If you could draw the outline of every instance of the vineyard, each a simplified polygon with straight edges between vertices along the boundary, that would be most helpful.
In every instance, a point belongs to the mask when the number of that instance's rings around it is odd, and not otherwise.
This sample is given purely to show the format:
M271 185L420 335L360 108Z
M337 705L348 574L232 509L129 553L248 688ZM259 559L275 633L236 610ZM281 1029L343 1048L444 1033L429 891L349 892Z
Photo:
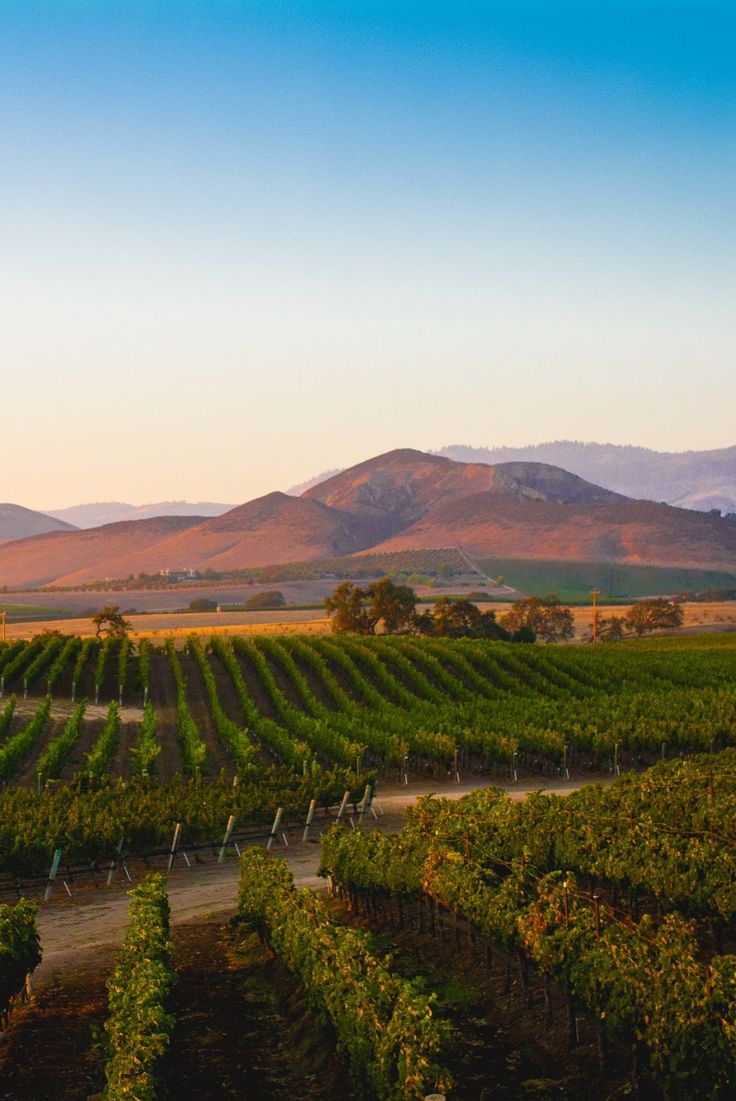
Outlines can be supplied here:
M355 803L368 783L477 774L493 780L618 772L689 753L721 750L734 742L736 711L732 650L728 644L669 646L529 647L474 640L266 637L229 640L219 636L206 643L192 636L181 651L170 641L157 648L144 640L135 654L127 639L85 640L56 637L6 645L0 653L0 781L0 875L41 874L57 846L73 864L112 859L123 837L126 852L144 852L166 845L173 823L182 820L190 843L214 839L231 814L241 822L267 823L278 805L288 814L302 815L313 798L322 807L338 804L347 790Z
M42 639L5 646L0 653L0 779L24 786L43 786L48 781L99 780L106 776L155 778L167 783L179 775L206 778L252 774L275 766L302 773L307 769L372 769L397 778L410 771L441 776L456 767L499 775L522 769L552 774L563 769L616 769L682 753L723 748L731 743L736 725L736 693L732 678L733 650L724 642L703 649L681 641L677 646L523 647L473 640L390 638L257 637L228 639L218 636L207 642L192 636L180 651L170 641L157 648L144 641L135 655L127 640Z
M642 776L627 776L607 789L589 788L562 799L539 794L519 804L489 788L457 801L420 799L399 835L330 832L323 840L322 869L335 889L377 924L412 924L418 933L450 924L457 943L467 937L471 952L491 965L517 970L522 994L531 1003L535 987L543 997L548 1023L553 1013L553 987L568 1022L570 1047L580 1043L581 1023L594 1036L601 1066L606 1064L610 1044L630 1054L630 1092L643 1076L667 1097L702 1099L730 1096L736 1065L736 961L733 917L736 910L736 753L727 750L714 759L709 756L659 765Z
M0 890L42 892L54 852L63 853L58 874L71 882L80 870L134 876L165 863L175 823L192 861L242 849L239 896L214 941L187 942L170 922L166 881L154 873L133 890L128 932L117 954L97 976L94 1028L102 1039L96 1052L79 1037L99 1097L174 1095L228 1096L217 1075L244 1073L242 1059L264 1075L263 1097L417 1099L442 1092L455 1101L535 1097L539 1101L633 1095L653 1101L714 1101L732 1096L736 1071L736 698L733 643L726 636L585 647L524 646L473 640L293 636L141 643L50 637L0 649ZM31 902L0 906L0 999L6 1007L41 957ZM297 888L285 862L262 851L267 838L289 856L273 821L276 807L292 839L300 840L308 807L321 837L321 873L330 887L327 898ZM459 778L482 786L462 798L419 797L398 834L362 814L370 791L409 791L418 779L451 788ZM566 796L538 792L518 801L492 784L524 778L551 785L568 777L593 782ZM187 1058L196 1022L211 1036L213 1013L226 1039L207 1064L211 1081ZM263 1016L243 1037L228 1028L244 988ZM192 988L192 953L205 959L203 977ZM308 1051L303 1067L290 1064L289 1045ZM270 1042L275 1020L283 1034L283 1048Z

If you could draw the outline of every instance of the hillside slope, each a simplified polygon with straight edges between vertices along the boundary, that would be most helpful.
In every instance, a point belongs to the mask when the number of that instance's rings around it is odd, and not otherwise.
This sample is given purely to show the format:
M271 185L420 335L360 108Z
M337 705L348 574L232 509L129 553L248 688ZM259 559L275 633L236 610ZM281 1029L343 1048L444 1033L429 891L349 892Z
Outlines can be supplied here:
M141 571L140 561L160 561L155 554L147 557L152 548L186 526L197 526L202 518L161 517L151 520L131 521L108 525L95 529L52 532L0 546L0 582L9 587L37 587L54 584L75 584L81 581L123 577ZM165 564L155 566L155 570L165 568Z
M733 570L736 565L736 521L652 502L623 500L591 505L576 502L522 501L501 498L486 493L447 503L430 512L406 530L373 548L376 553L411 549L460 546L475 555L608 562L619 562Z

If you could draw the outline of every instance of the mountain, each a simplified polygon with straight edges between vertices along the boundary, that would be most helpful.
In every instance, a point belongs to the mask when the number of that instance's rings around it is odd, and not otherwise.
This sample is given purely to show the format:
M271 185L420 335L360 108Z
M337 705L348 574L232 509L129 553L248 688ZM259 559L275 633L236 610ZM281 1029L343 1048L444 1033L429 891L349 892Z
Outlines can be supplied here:
M86 529L124 521L146 519L162 516L183 516L206 517L218 516L233 508L232 504L205 502L168 501L150 504L134 505L122 502L98 502L67 507L62 509L48 510L47 515L59 519L79 528Z
M519 500L583 501L591 504L616 499L617 494L586 483L573 474L537 463L512 463L493 467L483 464L465 464L410 449L399 449L349 468L309 489L303 496L360 517L369 524L375 542L404 531L433 509L447 502L481 493Z
M559 466L585 479L629 497L664 502L684 508L706 511L716 508L724 512L736 512L736 446L707 451L659 452L641 447L567 441L562 440L523 447L479 448L459 444L443 448L437 454L460 462L497 464L513 461L534 461Z
M0 540L17 540L51 531L73 530L73 525L50 515L28 509L18 505L3 502L0 506Z
M0 584L17 587L50 584L72 586L91 581L166 570L227 570L372 552L460 547L479 557L510 557L639 563L733 570L736 565L736 520L628 498L557 467L537 462L467 463L403 448L374 458L330 477L297 497L275 491L214 518L174 516L109 524L92 529L52 533L0 545Z

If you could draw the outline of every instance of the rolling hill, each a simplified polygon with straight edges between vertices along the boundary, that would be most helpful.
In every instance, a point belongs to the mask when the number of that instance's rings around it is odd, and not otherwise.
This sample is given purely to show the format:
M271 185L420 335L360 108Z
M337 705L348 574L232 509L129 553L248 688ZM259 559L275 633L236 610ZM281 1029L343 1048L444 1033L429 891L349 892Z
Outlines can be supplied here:
M18 540L52 531L68 531L75 530L74 525L49 515L14 504L3 502L0 506L0 541L7 540Z
M310 488L297 498L277 491L212 518L175 516L111 524L88 530L50 533L0 546L0 583L12 587L77 584L169 569L228 570L372 552L380 553L461 546L477 556L641 563L732 570L736 564L736 520L626 498L557 467L535 462L468 464L403 448L361 463Z

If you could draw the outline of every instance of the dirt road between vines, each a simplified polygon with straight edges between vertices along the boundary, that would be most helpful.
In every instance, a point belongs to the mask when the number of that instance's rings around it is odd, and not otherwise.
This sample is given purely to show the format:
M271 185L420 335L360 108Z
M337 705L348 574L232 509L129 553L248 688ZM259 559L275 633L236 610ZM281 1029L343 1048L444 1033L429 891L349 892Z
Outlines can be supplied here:
M56 888L55 897L50 904L41 904L37 919L44 959L32 978L36 989L54 984L66 967L80 964L80 956L99 954L100 967L107 967L111 948L122 942L128 919L127 885L118 871L113 887L77 892L69 900L60 884ZM227 920L237 909L238 861L233 855L222 865L215 863L185 867L182 858L167 879L172 925L211 915ZM450 798L457 798L484 785L481 779L457 784L416 782L405 788L394 786L380 793L377 806L381 813L367 822L364 828L396 833L401 828L405 809L420 796L432 792ZM323 889L326 882L318 876L319 846L316 832L305 844L300 837L292 837L288 849L279 844L272 850L288 859L298 886ZM514 785L504 785L514 799L522 800L531 791L544 790L565 794L594 781L590 778L570 781L524 782Z

